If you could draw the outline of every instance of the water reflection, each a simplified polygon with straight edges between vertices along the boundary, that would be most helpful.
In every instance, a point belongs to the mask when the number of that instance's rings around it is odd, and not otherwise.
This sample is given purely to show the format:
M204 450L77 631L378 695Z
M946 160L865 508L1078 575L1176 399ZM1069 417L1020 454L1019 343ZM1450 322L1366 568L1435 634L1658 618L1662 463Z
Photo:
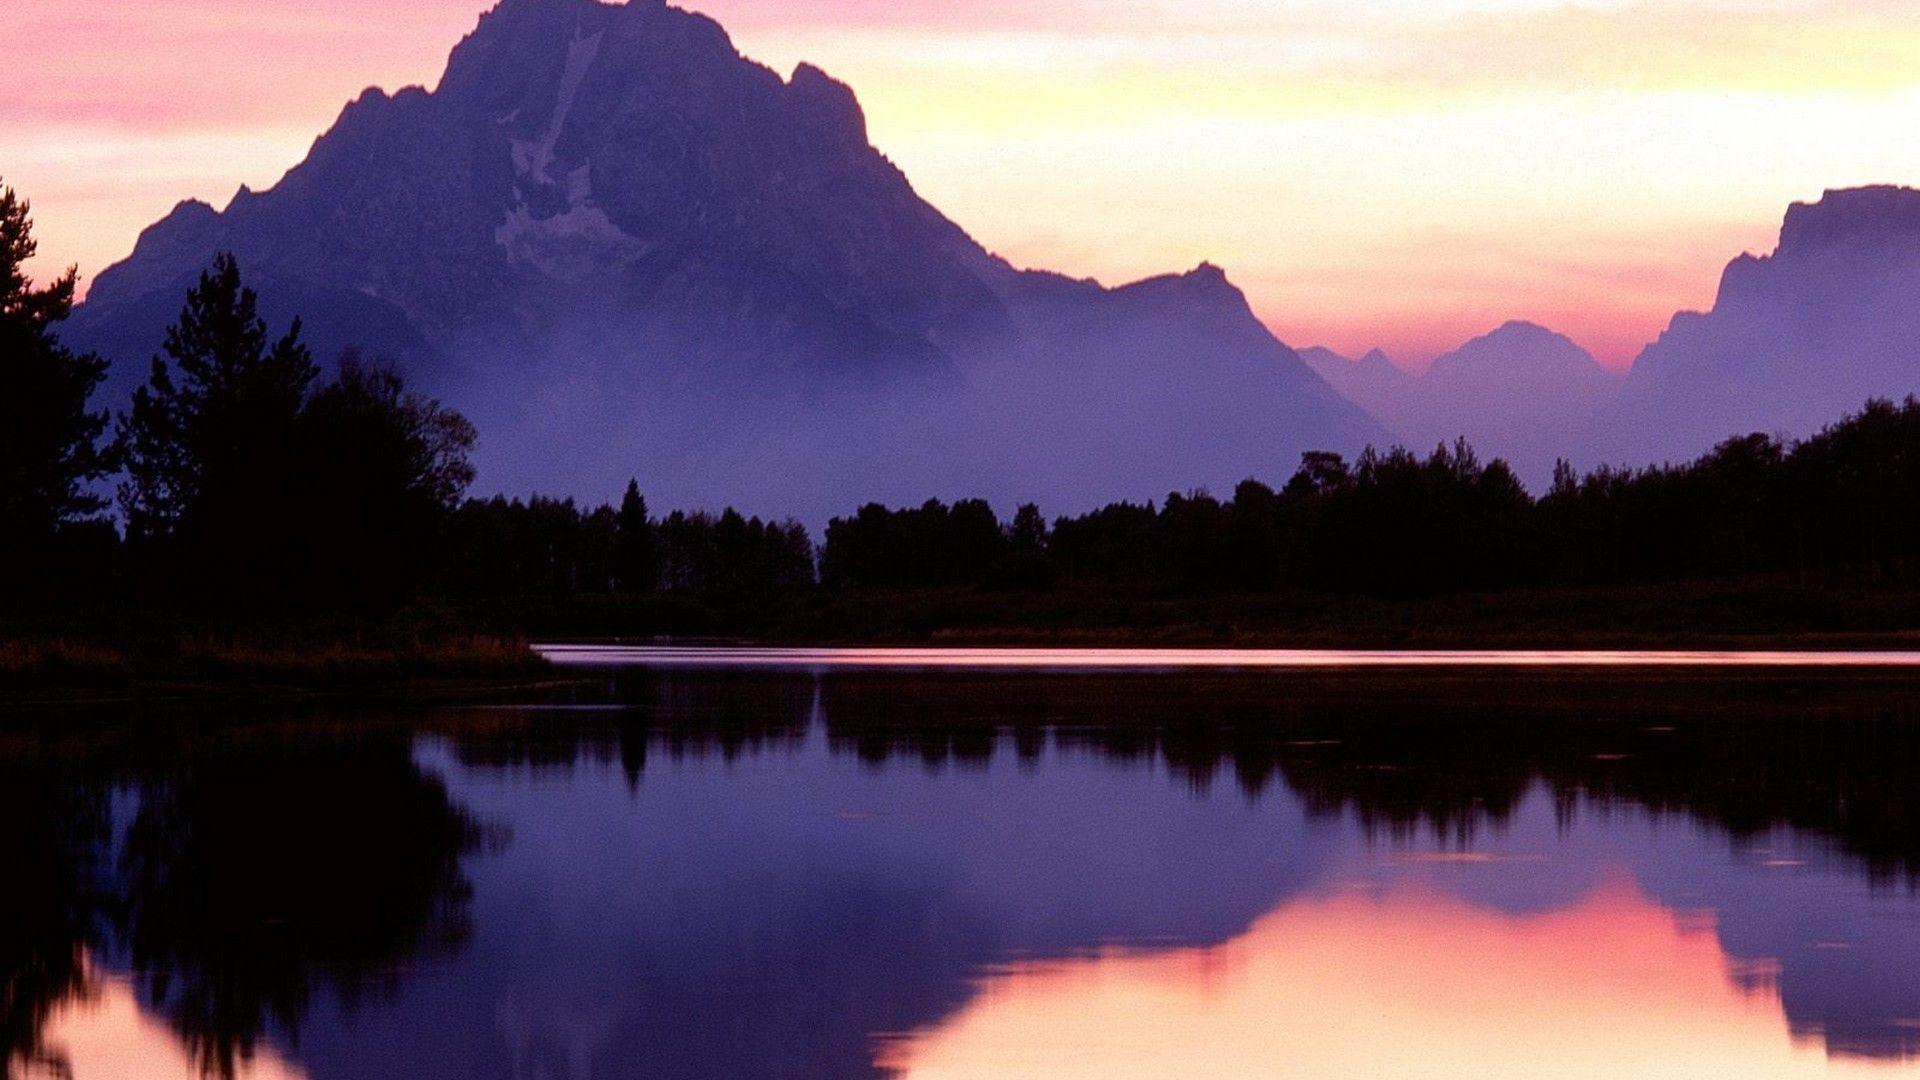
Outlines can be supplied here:
M41 1039L46 1050L37 1060L21 1069L24 1080L55 1080L70 1077L92 1080L196 1080L205 1075L205 1062L177 1033L144 1009L134 988L124 979L108 976L90 980L87 994L63 998L47 1018ZM237 1068L239 1080L305 1080L305 1073L270 1050L264 1050Z
M901 669L941 670L992 669L1067 671L1144 669L1174 671L1198 669L1521 668L1920 668L1920 652L1880 650L1531 650L1520 649L1468 650L1171 648L843 647L646 646L576 644L536 645L541 654L556 663L580 667L768 669L816 671L839 669Z
M884 1044L878 1061L904 1080L1029 1077L1115 1079L1181 1076L1204 1060L1207 1075L1331 1080L1382 1077L1729 1077L1883 1076L1912 1073L1904 1063L1883 1059L1831 1060L1819 1042L1793 1038L1770 967L1726 955L1709 921L1680 916L1619 882L1551 912L1513 915L1419 888L1304 896L1261 916L1245 933L1214 947L1150 951L1110 949L1088 958L1012 964L986 980L971 1003L932 1029Z
M412 758L408 734L358 731L348 738L308 725L222 725L210 744L136 727L116 729L113 740L11 757L0 783L14 827L3 830L18 884L7 890L0 950L8 1070L85 1075L46 1033L56 1013L102 998L107 1018L120 1016L115 1002L129 991L170 1029L201 1076L253 1075L260 1041L270 1033L295 1042L318 986L350 1008L367 995L392 994L407 962L451 951L465 939L468 889L459 861L483 842L480 828ZM114 977L103 980L87 956L103 956Z
M1210 675L612 672L530 702L380 714L249 717L112 716L17 723L0 737L0 811L35 827L0 830L13 887L0 889L0 1031L9 1075L110 1075L96 1050L135 1030L201 1075L593 1077L1115 1075L1178 1059L1218 1076L1799 1075L1911 1069L1920 1045L1920 805L1919 695L1887 679L1308 679Z
M105 893L100 881L99 852L107 834L108 813L104 794L37 771L15 768L0 774L0 865L9 884L0 887L0 1069L64 1069L65 1055L46 1039L45 1029L56 1006L85 997L90 988L84 950L94 936Z

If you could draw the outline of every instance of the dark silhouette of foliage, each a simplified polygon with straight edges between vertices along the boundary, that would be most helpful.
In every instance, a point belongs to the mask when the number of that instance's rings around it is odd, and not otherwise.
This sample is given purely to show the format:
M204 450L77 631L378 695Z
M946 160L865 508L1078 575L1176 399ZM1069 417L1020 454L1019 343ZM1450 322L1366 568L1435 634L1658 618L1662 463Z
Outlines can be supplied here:
M204 1077L236 1076L268 1035L295 1040L317 994L324 990L346 1007L393 990L406 960L459 949L469 933L464 861L504 835L484 828L410 757L410 737L371 722L345 733L331 720L312 729L275 729L266 741L227 731L207 749L200 735L75 740L50 758L15 747L0 758L0 859L10 887L0 891L0 1077L64 1075L67 1063L45 1032L59 1008L95 994L98 971L129 968L145 1001L187 1043Z
M614 579L618 589L629 594L639 594L653 591L659 586L660 574L659 546L656 529L636 480L630 480L615 517L616 541Z
M1051 530L1037 504L1027 503L1017 507L1014 517L1007 527L1002 583L1015 588L1042 588L1050 583L1053 575L1049 562Z
M256 603L280 596L288 585L289 553L298 543L299 502L289 481L301 457L297 422L309 388L320 373L299 337L298 320L282 337L273 340L257 311L257 297L242 281L234 258L222 254L192 289L176 323L167 330L163 357L153 358L148 383L135 391L130 410L120 420L117 434L126 459L126 477L118 492L129 540L164 558L170 579L203 603L243 596Z
M187 533L204 542L230 542L236 534L253 539L259 499L277 489L294 451L293 428L309 387L320 373L299 337L298 320L276 341L257 312L257 296L242 283L236 260L223 253L190 291L177 322L167 330L163 357L153 357L148 383L135 391L131 411L120 420L120 437L127 455L127 476L119 494L131 537L159 540Z
M77 272L71 268L49 284L35 288L22 267L36 252L29 205L10 188L0 187L0 584L12 587L36 581L69 544L78 522L103 510L105 503L88 485L109 473L110 458L101 445L107 414L89 410L89 399L105 375L107 363L95 355L74 353L60 345L53 328L72 310Z
M670 590L740 599L767 598L791 594L813 584L813 550L804 528L796 522L770 523L728 509L717 517L704 513L687 514L676 510L660 523L659 532L664 581Z
M440 555L444 522L475 476L468 457L476 432L462 416L408 390L398 371L347 354L332 377L324 381L294 326L272 339L233 257L222 254L193 289L148 377L117 426L127 474L118 492L128 539L149 579L173 583L171 599L213 609L388 609L414 590Z
M392 985L398 961L458 946L469 933L465 906L470 892L460 862L484 840L479 827L435 778L419 770L402 739L383 746L303 746L262 755L227 754L144 789L120 856L124 895L117 921L142 993L194 1049L204 1076L231 1077L251 1057L270 1025L295 1035L317 988L326 986L347 1002Z
M987 502L964 499L950 507L938 500L929 500L920 507L895 511L874 503L863 506L852 518L836 518L828 525L821 569L822 582L833 587L912 588L980 583L1001 564L1008 551L1008 539Z
M1463 439L1421 458L1403 448L1368 450L1351 464L1337 454L1310 453L1280 491L1249 478L1225 502L1204 491L1171 494L1160 505L1120 503L1054 522L1044 541L1046 573L1022 575L1078 589L1166 595L1293 590L1400 598L1530 587L1605 586L1781 576L1808 583L1834 579L1911 580L1920 565L1920 403L1877 401L1809 439L1789 444L1759 433L1727 440L1694 462L1636 470L1602 467L1582 477L1563 465L1546 494L1535 500L1503 461L1483 462ZM1007 577L985 567L1008 555L1016 533L1039 534L1032 521L1010 524L999 547L968 553L940 503L893 511L873 504L828 526L822 583L834 589L889 589L1000 585Z
M54 1010L65 1002L89 996L95 987L87 969L86 951L100 939L99 913L106 895L106 877L98 855L109 834L108 793L38 769L8 767L0 777L0 820L8 824L0 833L0 867L4 867L11 886L0 891L0 1076L61 1075L67 1067L58 1048L45 1044L44 1030Z
M658 521L650 520L636 484L631 484L619 510L605 504L588 510L569 500L535 497L525 501L501 497L468 501L452 513L441 588L452 596L470 598L503 597L642 596L658 592L731 601L763 601L800 594L814 586L814 550L805 528L796 521L769 522L728 509L719 514L674 511Z
M467 456L476 436L467 419L407 390L397 371L363 365L355 355L344 358L335 376L312 392L297 419L297 454L289 480L297 497L300 519L295 548L301 592L340 605L380 611L406 596L436 563L445 540L442 524L475 476Z

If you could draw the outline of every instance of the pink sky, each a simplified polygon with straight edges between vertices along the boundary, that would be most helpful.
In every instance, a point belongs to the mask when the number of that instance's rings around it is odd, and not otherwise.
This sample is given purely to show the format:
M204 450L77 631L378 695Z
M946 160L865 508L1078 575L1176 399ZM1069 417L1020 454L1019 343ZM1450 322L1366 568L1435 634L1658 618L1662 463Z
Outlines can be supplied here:
M875 143L905 168L923 193L988 245L1018 262L1117 282L1211 260L1224 266L1283 340L1356 352L1375 344L1419 361L1516 316L1566 331L1609 362L1626 363L1676 309L1709 304L1721 265L1742 250L1769 250L1784 204L1840 185L1920 180L1920 19L1903 0L1368 0L970 0L705 0L691 5L726 23L743 52L784 71L807 58L854 85L866 106ZM0 176L35 201L45 272L75 262L86 275L127 253L137 231L186 196L222 204L238 185L270 186L361 87L428 83L488 0L10 0L8 22L35 49L16 50L0 73Z

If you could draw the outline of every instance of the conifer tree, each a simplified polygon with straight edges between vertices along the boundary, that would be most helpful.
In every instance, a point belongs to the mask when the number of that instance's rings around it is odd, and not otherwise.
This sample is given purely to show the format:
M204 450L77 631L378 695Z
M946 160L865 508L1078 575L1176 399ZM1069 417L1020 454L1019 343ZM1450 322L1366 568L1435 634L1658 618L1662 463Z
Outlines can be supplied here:
M616 517L617 541L617 564L615 573L620 590L627 593L652 592L657 586L660 574L660 564L657 539L644 497L640 494L636 480L630 480Z
M102 510L105 502L88 489L88 483L109 472L109 460L99 441L108 421L105 413L89 411L88 400L105 375L108 364L96 355L75 353L59 344L53 326L67 317L73 305L77 271L70 269L47 285L35 288L24 272L24 265L36 252L29 205L10 188L0 187L0 553L16 568L20 553L46 543L66 524Z
M118 492L130 539L177 538L185 529L201 537L249 535L273 513L275 496L282 493L297 418L309 386L318 374L307 347L299 341L299 320L280 339L270 339L253 290L244 286L234 257L222 253L191 290L176 323L167 330L163 356L153 358L148 383L135 391L131 408L118 423L118 443L125 456L126 477Z

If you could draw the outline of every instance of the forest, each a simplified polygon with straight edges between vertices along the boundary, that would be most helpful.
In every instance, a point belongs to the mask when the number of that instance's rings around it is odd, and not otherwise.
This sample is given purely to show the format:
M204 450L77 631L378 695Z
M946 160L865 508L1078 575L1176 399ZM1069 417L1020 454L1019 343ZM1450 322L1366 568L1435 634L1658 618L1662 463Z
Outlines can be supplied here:
M1138 628L1164 617L1138 605L1286 596L1276 619L1453 597L1594 596L1705 583L1904 596L1920 555L1920 402L1873 401L1805 440L1736 434L1692 462L1577 472L1563 463L1547 492L1532 495L1501 460L1483 461L1464 440L1421 454L1405 448L1309 454L1283 479L1246 478L1224 497L1200 489L1053 518L1027 504L1004 516L978 498L894 508L871 503L832 520L817 541L800 523L719 511L653 512L643 496L644 461L619 500L596 506L558 498L471 497L473 424L413 390L394 367L348 354L324 371L293 326L268 328L235 260L223 255L191 287L146 380L117 414L96 404L106 361L65 349L56 331L74 303L74 273L36 288L22 268L35 251L28 205L7 188L0 193L0 405L0 573L7 637L86 633L96 626L455 626L501 634L715 634L831 638L939 633L938 595L972 627L1036 623L1067 629L1089 600L1108 605L1102 620ZM1908 630L1904 606L1858 628ZM1763 604L1741 625L1769 632ZM914 618L868 617L913 607Z

